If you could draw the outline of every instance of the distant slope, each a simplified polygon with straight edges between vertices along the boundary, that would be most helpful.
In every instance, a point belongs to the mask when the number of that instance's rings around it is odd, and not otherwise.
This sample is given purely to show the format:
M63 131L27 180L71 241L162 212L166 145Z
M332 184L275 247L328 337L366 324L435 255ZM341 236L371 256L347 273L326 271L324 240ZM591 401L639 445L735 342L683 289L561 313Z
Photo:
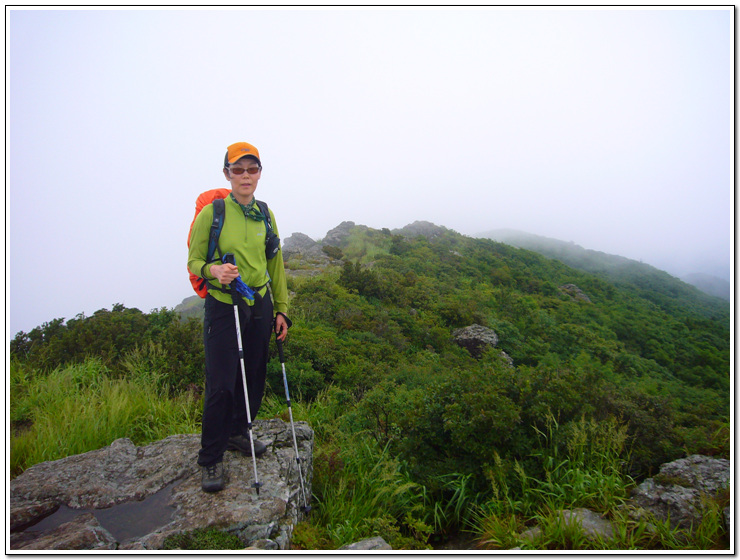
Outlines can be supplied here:
M701 314L707 315L709 310L727 310L719 295L702 290L650 265L620 256L583 248L575 243L567 242L510 229L497 229L478 234L477 237L487 238L516 247L534 251L549 258L558 260L571 267L588 272L622 285L627 285L643 291L647 298L667 309L672 307L669 301L684 297L697 302L705 311ZM729 302L729 295L723 299Z
M202 319L204 314L204 300L197 295L193 295L186 298L178 305L173 309L184 319L191 317Z
M696 287L704 293L718 297L728 301L731 299L731 286L729 282L721 278L712 275L700 273L693 273L685 276L681 278L683 281Z

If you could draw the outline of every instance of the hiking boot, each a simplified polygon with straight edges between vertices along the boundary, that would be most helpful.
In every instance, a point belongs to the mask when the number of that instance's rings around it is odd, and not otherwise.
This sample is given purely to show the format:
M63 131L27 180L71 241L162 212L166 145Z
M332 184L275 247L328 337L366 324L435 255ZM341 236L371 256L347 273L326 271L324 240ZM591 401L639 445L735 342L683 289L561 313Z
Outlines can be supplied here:
M216 492L222 490L224 486L224 470L223 463L220 462L213 465L202 467L202 490L206 492Z
M236 450L248 456L251 456L251 449L249 437L240 434L238 435L234 435L229 438L227 445L227 450ZM267 449L266 445L258 440L254 439L254 446L255 456L259 457L265 453Z

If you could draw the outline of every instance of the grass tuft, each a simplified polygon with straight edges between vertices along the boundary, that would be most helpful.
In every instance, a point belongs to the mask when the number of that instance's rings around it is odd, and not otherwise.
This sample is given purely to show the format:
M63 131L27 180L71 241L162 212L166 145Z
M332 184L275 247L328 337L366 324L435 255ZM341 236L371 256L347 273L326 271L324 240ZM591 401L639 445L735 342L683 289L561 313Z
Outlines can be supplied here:
M11 438L11 476L16 476L32 465L65 457L108 446L116 439L128 437L137 445L143 445L175 433L196 433L200 430L201 403L188 392L168 398L154 380L113 379L99 360L91 359L83 363L55 369L47 375L31 374L21 366L11 364L11 422L24 427L13 431Z
M208 529L195 529L195 530L168 536L164 539L163 546L163 550L240 550L246 548L237 536L217 529L210 528Z

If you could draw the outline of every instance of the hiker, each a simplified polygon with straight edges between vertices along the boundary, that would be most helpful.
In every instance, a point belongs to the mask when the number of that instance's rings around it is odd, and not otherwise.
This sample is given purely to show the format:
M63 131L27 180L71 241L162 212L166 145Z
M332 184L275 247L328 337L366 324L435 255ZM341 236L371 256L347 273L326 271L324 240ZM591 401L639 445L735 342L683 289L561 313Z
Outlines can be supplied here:
M257 416L264 393L269 342L273 328L279 341L285 340L290 323L287 314L287 288L283 260L278 238L273 259L266 256L267 218L276 237L277 227L271 210L255 199L254 194L261 176L262 167L258 149L244 141L229 145L224 161L223 173L232 188L224 200L223 226L218 236L217 253L211 262L207 262L210 234L214 216L213 203L206 205L195 218L189 242L188 270L205 280L208 291L205 301L204 333L206 384L202 425L201 446L197 462L202 468L202 489L211 492L222 490L224 483L223 455L226 450L237 450L248 456L252 456L251 425L248 421L243 384L234 308L238 308L248 397L251 421ZM252 300L238 295L233 300L230 286L238 277L255 292ZM263 442L252 440L255 458L267 450ZM234 254L235 264L222 263L227 253ZM260 206L267 210L269 217L260 212Z

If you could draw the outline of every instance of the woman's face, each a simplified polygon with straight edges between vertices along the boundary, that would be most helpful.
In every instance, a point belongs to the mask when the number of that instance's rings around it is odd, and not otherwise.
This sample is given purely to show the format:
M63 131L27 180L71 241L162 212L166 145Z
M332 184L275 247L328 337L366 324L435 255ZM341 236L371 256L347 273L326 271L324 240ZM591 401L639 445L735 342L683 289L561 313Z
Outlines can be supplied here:
M248 204L252 199L261 175L261 169L256 161L250 157L245 157L232 164L228 169L224 169L224 174L226 178L231 184L232 192L237 200L243 204ZM259 169L256 174L249 173L248 169L250 170ZM233 171L243 170L241 174L238 174Z

